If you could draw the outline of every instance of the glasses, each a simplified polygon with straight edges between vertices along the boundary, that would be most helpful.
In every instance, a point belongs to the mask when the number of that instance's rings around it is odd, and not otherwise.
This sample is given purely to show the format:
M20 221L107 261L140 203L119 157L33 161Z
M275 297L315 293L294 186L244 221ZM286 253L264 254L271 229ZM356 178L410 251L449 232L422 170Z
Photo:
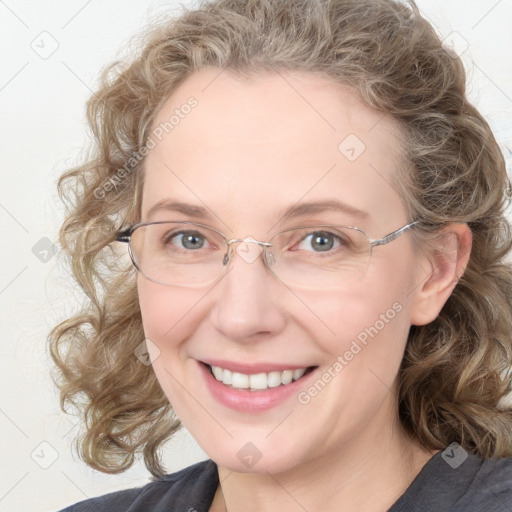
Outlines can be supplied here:
M273 235L267 243L248 238L228 240L222 233L209 226L191 222L162 221L137 224L117 233L116 241L129 243L129 254L134 265L147 279L160 284L179 286L194 286L211 284L226 272L234 252L234 244L239 244L235 250L245 263L254 263L262 253L265 265L280 280L289 286L303 288L336 288L362 280L369 265L373 248L390 243L415 225L418 221L410 223L392 232L380 239L371 239L359 228L331 224L295 227Z

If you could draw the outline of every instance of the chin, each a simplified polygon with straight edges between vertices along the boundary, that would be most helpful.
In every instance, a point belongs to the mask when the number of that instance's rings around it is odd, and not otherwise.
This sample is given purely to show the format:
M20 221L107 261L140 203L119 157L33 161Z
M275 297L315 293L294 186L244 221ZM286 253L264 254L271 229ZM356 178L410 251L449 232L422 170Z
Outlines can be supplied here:
M255 473L253 474L267 473L276 474L286 472L294 468L300 464L296 454L290 446L291 453L278 448L277 446L273 446L269 443L258 448L258 444L248 441L244 443L237 442L222 447L217 445L213 450L205 450L208 456L220 467L239 473Z

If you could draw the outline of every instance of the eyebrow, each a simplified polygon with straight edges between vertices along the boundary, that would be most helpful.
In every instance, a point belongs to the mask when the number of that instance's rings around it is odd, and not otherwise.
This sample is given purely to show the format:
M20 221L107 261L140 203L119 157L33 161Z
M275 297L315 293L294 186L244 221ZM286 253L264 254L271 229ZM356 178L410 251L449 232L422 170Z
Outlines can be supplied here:
M278 214L278 218L283 222L292 218L326 212L327 211L347 214L361 220L366 219L369 217L368 213L342 202L338 200L326 200L322 201L305 203L299 203L286 209Z
M184 214L185 215L198 218L200 217L205 218L210 217L209 211L205 208L198 206L169 199L164 199L159 201L148 210L147 217L150 218L154 214L161 211L172 211Z
M337 200L326 200L322 201L303 203L298 203L279 212L277 216L280 222L284 222L293 218L298 217L326 212L327 211L347 214L361 220L367 219L369 214L352 206ZM198 218L211 218L213 214L206 208L200 206L169 199L164 199L159 201L149 209L147 214L148 218L160 211L171 211L183 214L187 216Z

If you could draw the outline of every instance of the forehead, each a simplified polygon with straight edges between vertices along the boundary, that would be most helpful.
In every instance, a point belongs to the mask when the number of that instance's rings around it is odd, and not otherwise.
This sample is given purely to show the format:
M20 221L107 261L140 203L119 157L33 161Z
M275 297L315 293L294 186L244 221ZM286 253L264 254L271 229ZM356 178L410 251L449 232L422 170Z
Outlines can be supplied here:
M379 225L383 214L403 218L404 210L399 197L392 185L392 177L401 161L397 124L391 117L368 107L353 93L322 77L304 73L265 73L242 79L220 69L207 69L193 74L179 87L158 112L150 134L155 145L146 159L142 212L143 218L155 203L170 198L199 205L236 228L237 222L252 222L267 214L269 223L285 207L302 201L339 200L352 207L369 211Z

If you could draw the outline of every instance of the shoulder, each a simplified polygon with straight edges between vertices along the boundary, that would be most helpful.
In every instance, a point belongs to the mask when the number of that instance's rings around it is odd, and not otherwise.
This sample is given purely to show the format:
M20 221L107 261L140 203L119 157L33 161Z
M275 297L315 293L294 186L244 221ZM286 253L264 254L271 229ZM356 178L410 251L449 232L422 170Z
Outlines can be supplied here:
M463 498L457 504L456 511L462 511L509 512L512 508L512 457L507 458L489 459L485 460L478 458L476 465L476 470L473 476L467 483L467 488Z
M196 510L196 512L207 511L212 501L218 485L217 465L209 459L185 468L177 472L162 477L141 487L128 489L107 494L79 502L64 509L60 512L96 512L105 510L111 512L162 512L170 510Z
M445 451L439 452L430 459L406 491L388 512L512 512L512 458L484 459L459 447L454 448L451 444Z

